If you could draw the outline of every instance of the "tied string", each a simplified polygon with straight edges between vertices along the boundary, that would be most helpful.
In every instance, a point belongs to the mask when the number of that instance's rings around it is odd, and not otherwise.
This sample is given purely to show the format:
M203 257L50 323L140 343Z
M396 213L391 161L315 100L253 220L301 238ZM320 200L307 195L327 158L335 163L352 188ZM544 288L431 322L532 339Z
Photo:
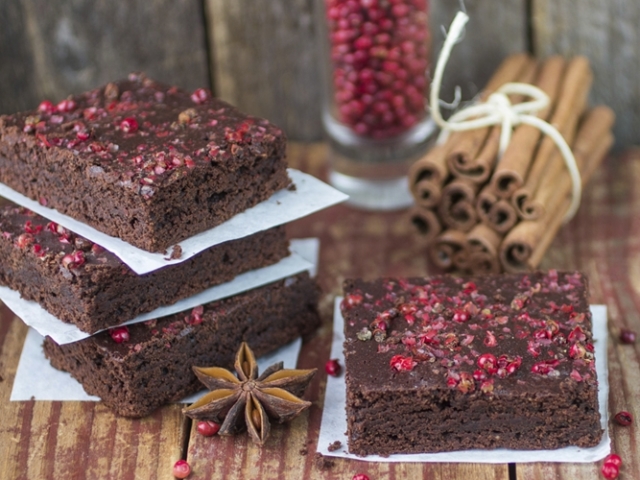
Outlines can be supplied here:
M452 115L448 120L444 120L440 111L440 92L444 70L454 46L461 36L470 17L463 12L458 12L450 27L437 62L430 95L431 113L433 119L442 130L437 143L444 142L451 132L456 132L500 125L501 129L498 158L501 158L511 139L513 128L521 124L526 124L537 128L552 139L560 151L570 175L572 183L572 196L570 205L563 222L568 222L575 214L579 206L582 190L580 173L570 147L557 129L534 114L547 107L550 101L548 95L540 89L532 85L523 83L507 83L489 96L486 102L466 107ZM519 95L531 98L531 100L513 105L507 95Z

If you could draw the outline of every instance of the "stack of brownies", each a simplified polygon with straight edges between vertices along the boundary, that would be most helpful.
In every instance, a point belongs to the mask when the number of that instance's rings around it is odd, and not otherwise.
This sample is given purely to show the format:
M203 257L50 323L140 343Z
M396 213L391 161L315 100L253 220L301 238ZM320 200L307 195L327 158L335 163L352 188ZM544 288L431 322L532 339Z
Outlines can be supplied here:
M0 117L0 181L4 186L86 225L140 249L165 255L167 266L140 275L109 250L22 206L10 204L0 209L0 283L20 293L24 299L34 301L58 319L75 325L91 337L61 346L47 336L43 349L54 367L71 372L89 394L98 396L119 415L144 416L165 403L176 401L202 387L190 370L193 365L231 365L239 343L245 340L259 356L314 330L319 324L317 309L318 288L306 272L276 281L241 294L164 317L124 326L120 324L230 280L239 274L279 262L290 254L283 225L208 247L190 258L184 257L179 243L210 230L270 197L276 191L295 188L288 175L284 159L285 139L282 131L265 120L247 116L201 89L189 94L136 74L125 80L64 100L56 105L44 100L35 111Z

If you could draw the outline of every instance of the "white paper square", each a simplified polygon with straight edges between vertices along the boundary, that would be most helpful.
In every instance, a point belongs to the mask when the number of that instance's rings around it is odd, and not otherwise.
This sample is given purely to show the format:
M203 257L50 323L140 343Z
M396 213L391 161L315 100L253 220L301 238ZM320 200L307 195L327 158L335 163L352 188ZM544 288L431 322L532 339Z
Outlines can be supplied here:
M167 306L160 307L152 311L140 315L133 319L123 323L124 326L166 316L191 309L197 306L232 296L305 271L310 271L313 277L316 266L319 247L319 240L315 238L307 239L292 240L290 244L292 254L276 263L265 267L240 274L231 281L211 287L197 294ZM71 343L87 338L91 335L82 331L72 324L63 322L40 306L37 302L23 299L18 292L7 287L0 285L0 299L20 318L28 325L36 330L43 336L49 336L60 345Z
M386 457L373 455L361 457L348 453L346 410L346 387L344 375L337 377L328 376L318 447L318 452L323 455L375 462L435 462L458 463L493 463L497 464L512 463L551 462L588 463L598 461L610 453L610 439L608 431L608 396L609 392L607 358L607 344L608 338L606 305L592 305L591 309L593 317L593 330L597 372L599 387L598 396L602 428L605 430L600 444L592 448L569 447L553 450L509 450L505 449L485 450L473 450L424 454L399 454ZM334 325L331 358L338 358L341 365L345 365L343 350L344 335L343 326L344 322L339 305L342 298L337 297L334 306ZM327 447L336 440L341 442L342 448L330 452Z
M349 197L312 176L294 169L288 169L288 173L295 186L292 190L284 189L274 193L269 199L247 210L236 215L219 226L191 237L179 243L182 253L180 259L168 259L169 254L164 254L147 252L117 238L110 236L53 209L45 207L10 188L0 182L0 195L96 243L117 256L136 273L140 275L174 264L183 262L206 249L224 242L245 237L254 233L285 224L346 200Z

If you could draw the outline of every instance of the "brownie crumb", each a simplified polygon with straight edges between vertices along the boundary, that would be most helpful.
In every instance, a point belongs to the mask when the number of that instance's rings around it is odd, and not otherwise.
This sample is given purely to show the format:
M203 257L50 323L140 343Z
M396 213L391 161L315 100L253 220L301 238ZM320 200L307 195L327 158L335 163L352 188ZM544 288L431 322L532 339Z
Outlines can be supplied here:
M306 446L299 450L299 454L302 456L306 456L308 454L308 450Z
M315 458L315 466L321 470L327 470L331 469L334 465L335 464L334 460L328 457L326 457L319 453L316 453Z
M337 440L336 440L328 446L328 450L331 452L333 452L340 449L342 446L341 442Z
M182 249L180 245L175 245L169 258L170 259L172 260L181 258L182 254Z
M296 191L297 189L295 184L291 183L287 188L287 190L292 191Z

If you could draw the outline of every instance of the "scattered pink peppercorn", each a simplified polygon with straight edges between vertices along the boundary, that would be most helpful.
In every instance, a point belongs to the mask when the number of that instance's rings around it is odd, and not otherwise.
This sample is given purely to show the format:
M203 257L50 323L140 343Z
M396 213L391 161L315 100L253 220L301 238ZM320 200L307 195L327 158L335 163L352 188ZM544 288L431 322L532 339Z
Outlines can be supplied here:
M470 317L469 314L463 311L456 311L453 316L453 320L460 323L463 323L468 321Z
M366 474L362 473L356 473L352 478L352 480L370 480L368 476Z
M76 133L77 140L84 141L90 138L90 133L86 130L78 130Z
M208 90L201 88L199 88L194 91L191 95L191 99L194 103L198 104L202 104L203 103L211 97L211 96Z
M344 310L352 308L360 304L363 300L363 296L359 294L349 294L344 297L341 303L341 309Z
M621 411L616 414L614 418L616 422L620 425L625 426L627 426L633 423L633 418L632 414L626 411Z
M605 462L602 467L601 470L602 474L605 478L610 480L615 479L618 477L619 473L619 467L612 463L607 463L605 459Z
M196 429L199 434L206 437L210 437L216 434L219 430L221 426L219 424L209 420L201 421L197 423Z
M62 266L68 269L75 269L81 267L85 263L85 259L83 251L78 250L66 255L62 258L61 262Z
M25 233L18 236L16 241L16 245L20 248L25 248L29 246L33 243L34 239L32 235L28 233Z
M120 126L121 130L126 133L134 133L139 129L139 125L136 119L132 117L127 117L121 121Z
M54 112L56 108L51 101L47 100L43 100L39 105L38 107L38 111L44 113L50 114Z
M60 112L70 112L76 109L76 102L71 99L66 99L61 101L56 105L56 109Z
M411 357L405 357L401 355L394 355L390 360L390 366L394 369L398 371L411 371L418 363Z
M338 359L331 359L326 362L325 367L326 374L336 377L340 375L342 369L340 363L339 365Z
M490 374L493 374L497 372L498 366L497 364L498 362L497 358L492 354L486 353L479 356L477 360L477 366L484 370Z
M618 468L620 468L622 464L622 460L620 456L616 454L612 453L605 457L604 462L606 464L611 464L617 467Z
M129 330L125 325L120 327L116 327L111 329L110 334L113 341L119 344L129 341L130 336L129 335Z
M626 329L622 329L620 332L620 336L619 336L621 343L626 344L631 344L635 343L636 339L636 335L633 331Z
M190 465L184 460L180 459L174 464L173 469L173 474L175 478L181 479L185 479L190 475L191 471Z

